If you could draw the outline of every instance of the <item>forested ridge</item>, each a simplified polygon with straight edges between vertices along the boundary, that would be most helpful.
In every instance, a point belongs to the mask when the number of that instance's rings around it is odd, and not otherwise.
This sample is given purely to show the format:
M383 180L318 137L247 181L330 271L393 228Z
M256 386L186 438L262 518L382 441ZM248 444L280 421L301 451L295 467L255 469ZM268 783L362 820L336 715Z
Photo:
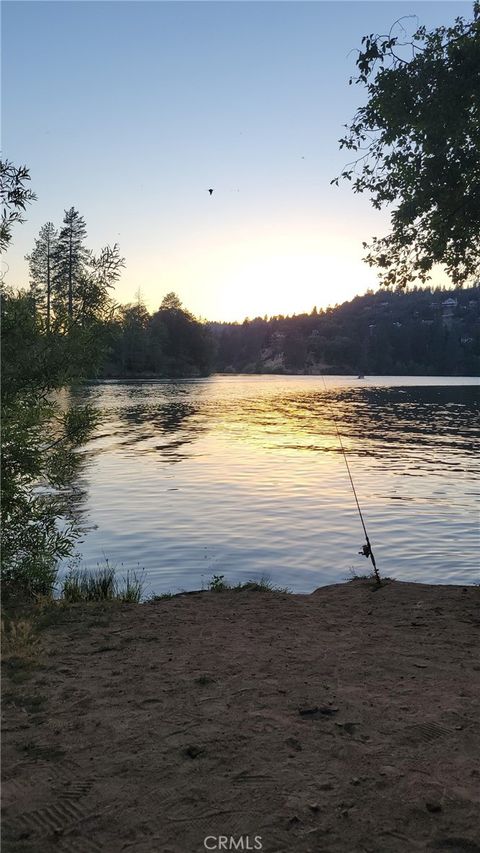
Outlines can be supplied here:
M150 313L139 290L135 302L123 305L117 303L114 289L125 263L118 245L106 246L96 255L86 246L87 230L84 218L73 207L67 210L59 230L49 221L42 228L29 256L30 288L25 297L35 315L40 336L46 335L50 342L94 329L95 347L100 353L91 379L125 379L165 377L202 376L217 373L315 374L320 373L350 374L477 375L480 371L480 285L452 289L425 287L382 287L339 305L292 316L257 317L239 322L211 322L198 320L172 291L159 297L159 308Z
M150 314L141 302L122 308L111 328L111 347L101 375L105 378L127 378L155 376L204 375L212 372L229 373L315 374L321 372L343 374L387 374L477 375L480 370L480 287L453 290L424 288L396 291L381 289L336 306L299 315L249 319L241 323L200 323L184 308L174 293L166 296L157 312Z

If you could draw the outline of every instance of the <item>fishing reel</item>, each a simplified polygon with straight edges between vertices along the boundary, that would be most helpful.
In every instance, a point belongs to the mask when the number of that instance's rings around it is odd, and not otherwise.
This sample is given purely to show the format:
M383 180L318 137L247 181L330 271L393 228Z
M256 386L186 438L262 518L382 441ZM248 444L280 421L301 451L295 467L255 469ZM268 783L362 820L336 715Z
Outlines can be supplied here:
M358 552L359 554L364 556L368 559L372 554L370 543L367 543L363 545L362 550Z

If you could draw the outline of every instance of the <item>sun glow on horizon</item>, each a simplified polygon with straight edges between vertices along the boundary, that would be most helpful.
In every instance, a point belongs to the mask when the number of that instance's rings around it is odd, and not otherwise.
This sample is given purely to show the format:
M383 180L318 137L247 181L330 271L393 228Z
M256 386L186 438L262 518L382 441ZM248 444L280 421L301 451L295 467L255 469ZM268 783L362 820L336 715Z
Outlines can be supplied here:
M215 276L208 269L202 276L197 268L195 287L185 280L180 269L176 275L165 276L166 284L157 289L153 298L149 285L141 285L140 290L149 310L155 311L166 293L172 290L178 294L186 308L197 316L210 321L241 322L247 318L308 313L315 307L324 309L351 299L366 292L369 288L377 289L378 285L375 274L367 268L363 269L354 260L340 259L336 256L280 254L253 258L231 269L215 271Z
M175 291L187 309L197 316L211 321L240 322L247 318L308 313L315 307L324 309L378 287L377 274L362 261L362 249L355 237L338 229L336 233L332 222L329 229L319 227L317 233L297 228L279 228L277 233L259 234L254 238L244 233L203 236L208 238L189 245L189 250L175 246L155 258L160 272L154 285L147 271L155 262L154 249L151 255L133 258L132 269L136 271L134 289L127 273L115 296L121 301L131 301L139 286L149 310L156 311L165 293ZM143 268L145 275L138 276L138 270Z
M286 252L251 259L226 279L221 298L217 303L215 319L226 318L240 321L246 318L309 313L315 306L320 309L346 300L366 291L372 284L372 277L368 270L362 276L357 263L343 259L342 263L338 257L319 254L300 254Z

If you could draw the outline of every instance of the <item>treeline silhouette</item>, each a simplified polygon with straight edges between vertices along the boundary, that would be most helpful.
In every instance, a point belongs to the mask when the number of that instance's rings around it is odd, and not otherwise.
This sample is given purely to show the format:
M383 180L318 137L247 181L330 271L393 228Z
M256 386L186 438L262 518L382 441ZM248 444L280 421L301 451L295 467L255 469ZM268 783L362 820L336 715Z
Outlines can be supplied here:
M30 297L38 321L51 344L56 340L90 331L104 354L96 378L132 378L202 376L215 372L234 373L315 374L320 372L342 374L397 374L478 375L480 368L479 286L453 290L442 288L380 289L339 305L294 316L259 317L239 323L201 322L183 306L175 292L168 293L152 315L139 296L134 304L116 306L112 292L125 263L117 244L104 246L97 255L86 246L86 221L74 207L66 210L59 230L49 221L42 227L29 256Z
M292 316L259 317L239 323L199 322L183 306L175 293L167 294L157 312L150 314L140 299L135 304L122 307L111 325L109 354L102 373L103 378L128 378L154 376L200 376L214 372L229 373L314 374L321 372L335 374L478 375L480 368L480 288L476 286L462 289L426 288L397 291L382 289L330 308Z
M208 326L200 322L184 307L175 293L171 292L164 297L158 310L151 315L139 296L136 303L119 307L109 325L109 342L108 353L101 375L105 378L146 378L154 376L166 377L201 376L210 374L214 368L214 342Z

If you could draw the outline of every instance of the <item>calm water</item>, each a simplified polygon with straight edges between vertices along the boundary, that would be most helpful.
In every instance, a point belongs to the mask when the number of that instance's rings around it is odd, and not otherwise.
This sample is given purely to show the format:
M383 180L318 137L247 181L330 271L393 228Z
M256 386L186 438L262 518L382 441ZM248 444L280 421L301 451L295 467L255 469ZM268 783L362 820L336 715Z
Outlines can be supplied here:
M84 564L93 567L105 557L126 569L145 568L148 593L200 588L216 573L234 581L267 575L273 582L303 593L347 577L352 568L360 574L370 570L370 563L358 553L364 539L335 429L334 417L341 433L380 570L399 579L441 583L478 581L479 498L479 388L477 379L377 377L360 380L347 377L326 377L326 389L320 377L282 377L240 376L187 381L109 384L82 389L75 398L100 408L104 420L86 450L79 490L84 521L89 528L80 546Z

